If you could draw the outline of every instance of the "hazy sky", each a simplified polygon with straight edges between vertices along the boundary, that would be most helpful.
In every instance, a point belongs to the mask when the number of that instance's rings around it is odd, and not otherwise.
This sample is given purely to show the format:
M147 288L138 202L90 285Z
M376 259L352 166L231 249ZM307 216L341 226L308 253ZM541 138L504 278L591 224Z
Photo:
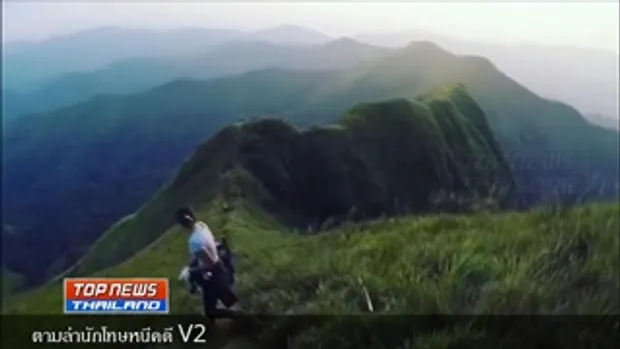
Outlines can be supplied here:
M277 3L270 1L243 3L235 1L206 2L170 2L151 3L122 1L63 3L47 1L24 3L15 0L8 3L3 0L3 41L38 39L84 29L109 25L161 29L185 26L196 26L250 30L287 23L313 28L331 35L346 35L362 32L387 32L423 29L477 40L510 43L519 42L552 44L601 48L618 52L619 12L618 1L578 2L560 3L556 1L540 2L531 1L518 3L505 0L498 3L465 1L457 3L439 2L428 4L418 2L372 3L289 2Z

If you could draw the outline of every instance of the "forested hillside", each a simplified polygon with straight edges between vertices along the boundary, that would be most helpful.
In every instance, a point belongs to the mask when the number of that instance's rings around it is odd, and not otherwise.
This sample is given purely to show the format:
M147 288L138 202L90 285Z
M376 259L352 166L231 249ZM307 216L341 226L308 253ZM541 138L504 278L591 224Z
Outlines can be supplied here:
M351 109L339 124L301 132L280 120L265 120L227 127L198 149L194 155L181 169L171 183L137 213L113 226L93 247L72 271L70 275L85 275L117 263L133 255L156 239L172 222L169 212L186 202L199 204L220 192L219 176L227 172L247 171L262 184L268 194L264 197L241 184L241 192L263 200L258 202L294 225L319 227L331 219L333 225L339 221L368 219L386 215L431 212L442 208L432 206L432 199L443 192L453 194L469 201L491 199L498 205L504 204L513 189L513 179L502 153L487 124L484 114L461 86L438 91L415 102L400 100L361 105ZM490 165L484 168L470 167L471 158L485 158Z

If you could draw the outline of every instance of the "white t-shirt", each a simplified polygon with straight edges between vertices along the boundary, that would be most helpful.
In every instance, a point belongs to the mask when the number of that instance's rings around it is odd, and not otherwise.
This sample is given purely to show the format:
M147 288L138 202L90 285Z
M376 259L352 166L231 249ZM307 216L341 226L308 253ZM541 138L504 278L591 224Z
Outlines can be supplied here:
M200 251L205 251L211 259L213 263L219 262L219 255L217 251L217 247L215 239L212 233L209 228L206 224L202 222L195 223L194 229L189 238L189 249L190 253L193 257Z

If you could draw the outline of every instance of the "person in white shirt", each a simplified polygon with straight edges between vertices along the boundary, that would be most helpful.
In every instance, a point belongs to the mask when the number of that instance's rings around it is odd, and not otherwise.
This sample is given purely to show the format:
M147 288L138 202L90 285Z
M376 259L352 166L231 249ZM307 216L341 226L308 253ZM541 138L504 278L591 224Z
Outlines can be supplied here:
M239 299L230 286L228 274L229 271L221 260L219 255L216 241L212 233L207 224L196 219L194 212L190 207L183 207L176 211L176 219L177 223L190 232L189 242L189 251L192 257L193 263L187 268L190 274L199 275L199 277L194 277L201 289L204 311L205 315L212 319L221 316L221 312L216 307L218 299L228 308L232 310L237 310Z

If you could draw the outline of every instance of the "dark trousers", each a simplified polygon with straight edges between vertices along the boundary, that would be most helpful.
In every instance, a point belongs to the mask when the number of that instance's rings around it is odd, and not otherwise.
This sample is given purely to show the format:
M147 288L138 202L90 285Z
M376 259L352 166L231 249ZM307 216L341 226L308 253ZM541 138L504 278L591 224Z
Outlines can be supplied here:
M225 317L230 315L230 311L224 310L220 310L216 308L218 299L227 307L234 305L239 299L232 289L228 279L229 279L228 272L225 267L220 261L211 267L211 276L209 279L201 278L199 282L202 292L203 310L205 315L210 318Z

